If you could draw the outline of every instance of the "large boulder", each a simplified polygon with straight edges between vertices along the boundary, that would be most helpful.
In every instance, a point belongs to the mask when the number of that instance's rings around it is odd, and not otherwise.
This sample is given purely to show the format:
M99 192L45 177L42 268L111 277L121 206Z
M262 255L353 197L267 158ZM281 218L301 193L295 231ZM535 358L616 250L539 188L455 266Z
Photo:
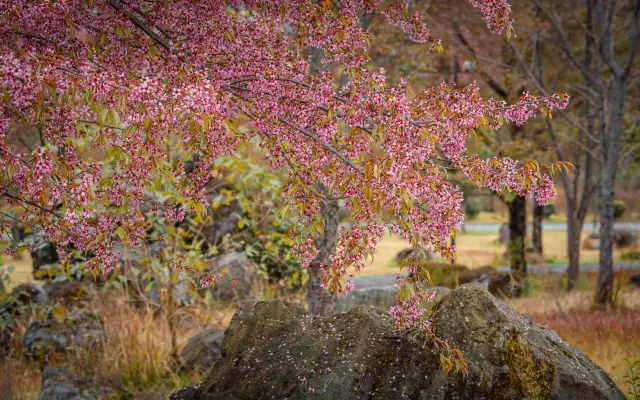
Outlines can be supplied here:
M94 400L121 399L126 397L109 386L74 376L70 371L60 368L45 368L41 377L41 393L37 400Z
M389 315L374 307L355 307L342 314L324 318L309 315L302 306L281 301L255 302L246 305L235 314L223 340L222 357L213 367L206 381L186 398L194 400L237 399L362 399L366 398L397 399L554 399L560 400L625 399L624 395L605 372L578 350L567 345L551 331L541 327L503 305L478 284L470 284L461 287L443 298L436 307L434 321L438 337L461 351L468 363L468 376L453 372L445 373L439 368L440 356L423 347L421 343L398 334Z
M75 348L81 348L89 350L99 347L104 341L102 325L98 316L84 309L75 309L69 312L61 311L57 315L56 310L64 310L60 307L54 310L47 320L41 321L34 321L28 327L23 337L23 348L26 356L38 360L47 360L52 353L63 353Z
M266 278L264 274L257 265L250 261L244 253L238 252L228 252L221 257L214 261L213 265L206 268L206 273L215 273L218 277L216 284L211 290L215 298L225 301L241 301L249 299L263 291L266 284Z
M205 372L209 370L215 362L221 358L221 352L222 342L224 335L224 330L214 328L210 328L191 337L188 341L180 355L182 361L185 368L189 370L196 370L201 372Z

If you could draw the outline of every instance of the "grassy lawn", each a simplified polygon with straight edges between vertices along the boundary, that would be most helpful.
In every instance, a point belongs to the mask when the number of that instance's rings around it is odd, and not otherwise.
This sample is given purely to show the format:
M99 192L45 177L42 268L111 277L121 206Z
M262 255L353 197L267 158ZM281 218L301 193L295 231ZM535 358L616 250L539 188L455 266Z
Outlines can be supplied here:
M490 265L498 266L509 264L502 259L507 246L498 243L498 232L469 232L459 236L456 241L458 263L474 268ZM394 256L401 250L410 246L402 238L386 236L379 245L377 254L372 264L361 273L365 275L375 275L396 273L397 269L393 263ZM544 231L543 236L543 245L545 264L550 265L567 263L567 234L563 231ZM599 250L581 250L581 262L587 264L598 264ZM618 260L620 256L619 250L614 250L614 260ZM586 239L591 231L583 231L582 240Z
M457 254L458 262L471 268L476 268L488 265L499 266L508 264L503 258L506 246L498 243L498 232L469 232L461 235L457 238ZM393 274L399 271L392 261L398 252L403 249L409 247L408 243L400 238L393 236L386 236L380 243L373 261L362 273L362 275L374 275ZM544 231L543 236L544 261L546 265L567 264L567 242L566 231ZM21 260L13 260L3 254L0 262L5 266L14 265L15 269L11 276L12 284L16 284L33 281L31 273L31 259L26 252ZM598 250L581 250L581 262L587 264L598 264ZM618 261L621 253L614 249L614 260ZM591 231L583 231L582 240L586 239Z

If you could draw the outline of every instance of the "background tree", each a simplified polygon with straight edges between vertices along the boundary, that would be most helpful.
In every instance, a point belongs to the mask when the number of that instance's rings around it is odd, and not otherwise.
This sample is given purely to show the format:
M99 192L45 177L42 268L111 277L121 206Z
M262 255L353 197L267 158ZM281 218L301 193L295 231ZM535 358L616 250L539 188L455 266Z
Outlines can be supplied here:
M627 94L634 68L637 45L640 34L638 27L640 7L640 1L611 1L589 0L569 5L536 0L536 6L550 26L548 36L566 60L581 73L584 84L577 88L585 99L584 112L586 119L586 128L581 128L584 138L582 147L589 151L597 145L600 176L598 182L598 203L600 218L600 265L596 303L603 306L612 305L613 283L613 250L614 232L613 199L621 145L624 141L624 122ZM594 157L589 153L584 162L585 168L583 194L578 203L577 182L568 196L574 215L570 224L571 263L568 288L574 288L577 281L578 269L576 244L588 205L588 197L593 190L588 176ZM581 46L573 47L572 32L576 32L584 38ZM567 28L568 24L575 29Z

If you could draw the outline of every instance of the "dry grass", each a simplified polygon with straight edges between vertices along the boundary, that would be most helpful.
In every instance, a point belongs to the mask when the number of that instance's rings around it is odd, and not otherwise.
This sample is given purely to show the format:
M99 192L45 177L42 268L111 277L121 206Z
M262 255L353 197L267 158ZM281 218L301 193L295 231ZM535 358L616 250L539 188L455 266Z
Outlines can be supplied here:
M156 316L151 308L137 309L128 304L122 292L101 294L96 301L92 301L91 308L103 318L105 341L100 351L86 352L79 352L69 355L54 355L51 359L50 365L64 367L88 377L132 393L144 393L151 390L160 398L165 398L175 390L201 380L201 376L194 374L176 373L176 366L171 359L170 334L164 315ZM22 355L21 337L26 327L22 326L17 333L15 342L10 354L0 369L0 382L6 382L10 378L14 400L27 400L37 398L40 388L40 363L27 360ZM227 327L234 310L230 308L222 308L195 306L180 310L177 337L181 349L188 339L206 326Z
M581 281L581 290L568 293L564 290L564 276L552 275L536 279L534 293L529 296L505 301L508 305L536 322L553 330L567 343L581 350L593 361L605 370L611 376L621 389L625 389L624 374L628 371L624 358L632 360L640 359L640 290L626 284L632 272L623 271L619 279L620 289L618 296L620 307L612 311L592 310L595 283L597 278L596 273L582 274Z
M488 265L502 265L509 264L502 258L507 246L498 243L498 232L467 232L459 235L456 242L457 252L457 262L472 268L476 268ZM396 273L398 269L392 261L400 250L407 248L409 244L399 237L387 235L379 244L373 262L363 271L361 275L379 275ZM567 264L567 234L563 231L544 231L543 236L544 255L546 262L554 264ZM14 265L15 269L11 276L12 284L16 284L35 281L32 276L31 258L26 252L21 260L14 260L2 255L0 259L0 265ZM581 262L587 264L598 264L599 250L591 250L581 249ZM614 249L614 260L618 261L621 254L619 250ZM582 242L591 233L590 229L582 232Z
M469 232L465 234L460 234L456 240L457 254L457 262L472 268L476 268L488 265L503 265L509 264L502 259L507 246L498 243L498 232ZM387 236L379 243L373 263L363 271L362 275L373 275L392 274L397 272L398 268L394 265L393 260L399 251L410 246L407 242L397 236ZM546 261L555 264L567 263L567 233L562 231L544 231L543 236L543 247ZM581 250L581 262L587 264L598 264L599 250ZM617 262L621 254L619 250L614 249L614 258ZM591 231L583 231L582 240L586 239Z

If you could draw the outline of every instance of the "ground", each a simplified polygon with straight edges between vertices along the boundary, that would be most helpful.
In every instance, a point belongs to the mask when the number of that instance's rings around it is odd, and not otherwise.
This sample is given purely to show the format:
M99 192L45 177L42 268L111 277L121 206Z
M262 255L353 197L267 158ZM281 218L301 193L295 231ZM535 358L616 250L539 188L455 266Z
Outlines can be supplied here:
M590 310L596 279L596 273L582 273L579 291L571 293L564 292L564 275L550 275L529 277L527 294L519 299L503 300L507 305L553 330L568 343L581 350L611 375L619 386L626 392L624 376L628 367L623 359L640 360L640 294L640 289L626 284L631 272L623 271L617 280L619 309L611 312ZM57 365L77 367L133 391L154 391L163 395L197 381L203 377L192 374L177 374L170 363L169 331L165 319L154 317L152 310L136 309L128 302L123 292L100 294L99 310L105 321L107 342L103 351L97 355L79 354L69 358L59 358L53 361ZM497 243L497 232L469 232L458 237L458 262L474 268L486 265L505 265L501 258L505 247ZM227 325L235 310L227 305L216 304L207 306L202 305L181 309L178 343L182 346L205 325L223 328ZM7 378L6 371L12 371L12 386L19 399L35 399L40 389L40 368L36 363L25 361L21 354L21 344L16 340L12 355L6 364L7 369L0 368L0 389ZM383 240L372 265L365 270L364 274L394 274L398 269L391 263L397 252L408 245L397 238L389 237ZM566 232L547 231L543 235L546 262L556 264L566 262ZM6 266L9 262L17 268L12 275L13 284L32 280L30 258L26 256L21 260L3 260ZM597 263L597 250L584 250L581 259L583 263ZM616 259L621 254L616 250Z

